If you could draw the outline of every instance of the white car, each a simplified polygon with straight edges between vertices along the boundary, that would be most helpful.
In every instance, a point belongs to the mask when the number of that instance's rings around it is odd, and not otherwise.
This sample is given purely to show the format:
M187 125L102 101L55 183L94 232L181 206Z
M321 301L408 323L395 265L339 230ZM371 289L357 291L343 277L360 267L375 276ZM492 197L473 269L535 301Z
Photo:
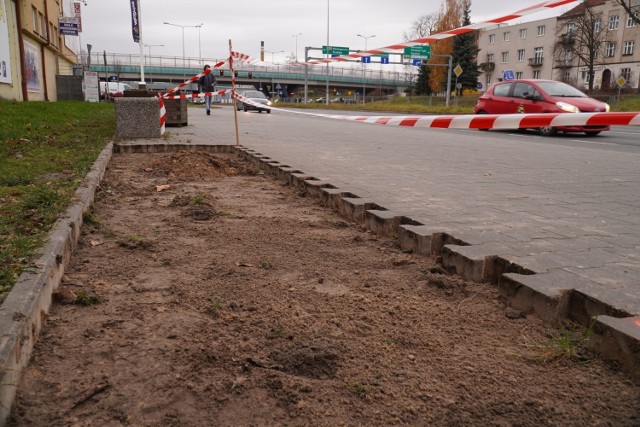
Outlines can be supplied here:
M242 96L249 99L254 103L267 106L271 106L271 101L261 91L255 90L248 90L241 93ZM251 110L255 110L259 112L265 111L268 113L272 112L270 108L262 108L237 100L236 102L237 110L241 110L245 111Z

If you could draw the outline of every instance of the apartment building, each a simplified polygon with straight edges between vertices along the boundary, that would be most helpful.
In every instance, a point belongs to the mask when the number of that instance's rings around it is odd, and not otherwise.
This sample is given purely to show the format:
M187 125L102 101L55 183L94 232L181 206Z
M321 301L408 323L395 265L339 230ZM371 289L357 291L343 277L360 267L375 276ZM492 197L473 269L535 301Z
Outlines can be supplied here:
M640 30L640 26L617 2L610 0L588 0L558 17L558 54L555 61L556 72L555 78L584 89L588 88L590 78L594 79L593 85L594 89L606 90L618 87L618 81L622 76L623 88L640 88ZM576 49L587 51L590 46L594 52L594 72L592 76L584 59L575 54ZM640 15L640 1L636 1L637 14ZM596 40L590 42L584 40Z
M73 0L26 0L20 1L0 0L0 98L22 100L57 100L56 75L71 75L77 60L76 52L71 48L75 46L77 37L59 35L59 18L64 16L73 17Z
M553 79L553 50L555 39L556 17L548 19L511 25L501 25L480 31L478 41L478 64L481 72L479 79L485 88L491 84L502 79L506 72L513 72L514 78L519 78Z

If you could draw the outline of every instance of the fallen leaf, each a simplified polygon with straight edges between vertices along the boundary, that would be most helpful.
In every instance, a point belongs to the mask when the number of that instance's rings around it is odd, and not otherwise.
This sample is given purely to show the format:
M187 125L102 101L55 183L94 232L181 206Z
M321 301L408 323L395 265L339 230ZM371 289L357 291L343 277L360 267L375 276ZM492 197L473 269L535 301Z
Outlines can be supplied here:
M160 185L156 186L156 191L159 192L161 192L169 189L172 187L169 185Z
M254 265L246 263L240 262L236 262L236 266L243 267L254 267Z
M102 245L104 243L101 241L95 240L91 240L90 242L91 246L95 247L96 246Z
M154 170L151 168L145 168L144 171L147 172L151 172Z

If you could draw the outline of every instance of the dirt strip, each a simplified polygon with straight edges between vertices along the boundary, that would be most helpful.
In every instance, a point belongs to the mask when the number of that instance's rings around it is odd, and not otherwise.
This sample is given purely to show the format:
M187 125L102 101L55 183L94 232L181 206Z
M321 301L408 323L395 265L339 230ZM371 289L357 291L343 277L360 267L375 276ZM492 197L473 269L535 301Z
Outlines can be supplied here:
M184 153L114 155L90 216L86 216L80 245L65 276L30 366L25 370L9 425L166 426L498 425L503 426L575 425L624 426L640 425L640 390L614 365L603 362L580 346L587 331L570 325L559 331L503 306L493 285L468 282L445 272L435 260L403 252L394 241L377 236L339 216L297 190L262 174L257 168L228 154Z

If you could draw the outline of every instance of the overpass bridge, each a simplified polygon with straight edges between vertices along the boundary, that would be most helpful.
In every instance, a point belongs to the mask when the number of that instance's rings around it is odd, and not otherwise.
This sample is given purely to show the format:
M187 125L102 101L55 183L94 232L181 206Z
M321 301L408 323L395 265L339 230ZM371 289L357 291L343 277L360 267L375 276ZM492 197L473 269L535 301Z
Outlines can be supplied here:
M383 94L400 93L412 85L414 77L413 73L367 68L363 69L361 63L338 64L327 67L318 65L302 66L279 64L250 65L242 62L234 62L234 69L237 73L236 82L241 85L252 85L287 98L304 96L305 83L310 93L318 93L324 97L328 85L331 96L351 96L362 95L363 91L368 95L377 90ZM163 82L176 85L201 72L204 64L214 64L223 60L209 58L205 59L164 56L145 56L145 79L148 84ZM115 77L120 81L140 82L140 58L137 54L93 53L88 57L85 52L83 62L90 70L98 73L100 81ZM222 68L213 70L220 86L231 85L231 76L228 65Z

